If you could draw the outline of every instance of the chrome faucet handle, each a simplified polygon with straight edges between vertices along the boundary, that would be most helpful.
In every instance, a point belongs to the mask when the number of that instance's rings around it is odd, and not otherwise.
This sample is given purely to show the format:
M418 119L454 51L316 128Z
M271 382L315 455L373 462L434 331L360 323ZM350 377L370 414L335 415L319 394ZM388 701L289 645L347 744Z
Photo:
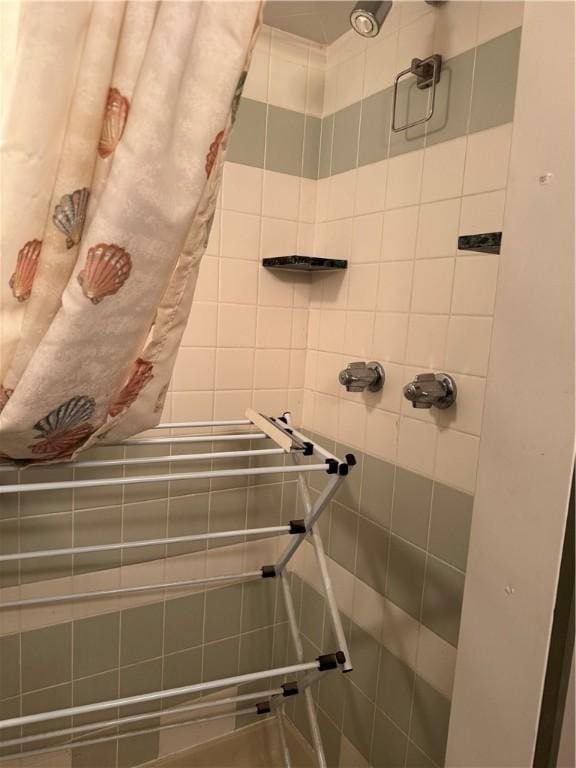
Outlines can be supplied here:
M428 409L434 406L440 409L445 409L451 406L455 402L457 394L457 389L456 384L453 378L447 374L422 373L417 375L414 380L403 388L403 393L405 398L412 402L414 408Z
M366 389L372 392L379 391L383 386L385 379L385 375L383 367L378 362L373 361L369 362L353 362L348 364L346 368L339 373L339 382L350 392L360 392Z

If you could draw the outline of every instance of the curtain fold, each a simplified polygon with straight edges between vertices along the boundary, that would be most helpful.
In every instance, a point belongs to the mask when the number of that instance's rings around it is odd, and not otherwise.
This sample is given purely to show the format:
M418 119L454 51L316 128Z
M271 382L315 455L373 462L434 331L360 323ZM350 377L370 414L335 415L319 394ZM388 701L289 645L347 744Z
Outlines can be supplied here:
M95 441L129 436L157 424L191 305L200 262L210 231L225 151L259 23L259 2L158 2L34 2L22 4L12 96L7 108L2 143L2 253L0 267L0 454L10 459L38 462L64 460Z

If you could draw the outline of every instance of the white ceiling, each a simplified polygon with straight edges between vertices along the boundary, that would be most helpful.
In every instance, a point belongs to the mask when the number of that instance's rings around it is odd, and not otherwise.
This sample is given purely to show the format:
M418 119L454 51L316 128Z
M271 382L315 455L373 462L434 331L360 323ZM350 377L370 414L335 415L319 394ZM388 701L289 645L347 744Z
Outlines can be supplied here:
M264 10L264 23L269 25L322 44L330 44L344 33L350 29L349 16L351 11L355 4L354 0L267 0Z

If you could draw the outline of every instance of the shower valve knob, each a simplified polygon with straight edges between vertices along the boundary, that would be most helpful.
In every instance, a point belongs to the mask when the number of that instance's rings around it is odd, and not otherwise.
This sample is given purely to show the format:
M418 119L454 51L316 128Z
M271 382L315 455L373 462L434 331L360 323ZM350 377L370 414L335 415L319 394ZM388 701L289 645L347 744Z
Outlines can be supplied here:
M383 386L385 379L385 375L383 367L377 362L353 362L348 364L348 366L339 373L339 382L350 392L360 392L366 389L372 392L379 391Z
M456 383L452 377L447 374L422 373L417 375L415 379L404 387L403 391L405 398L412 402L413 408L429 409L434 406L440 409L445 409L449 407L456 401L457 391Z

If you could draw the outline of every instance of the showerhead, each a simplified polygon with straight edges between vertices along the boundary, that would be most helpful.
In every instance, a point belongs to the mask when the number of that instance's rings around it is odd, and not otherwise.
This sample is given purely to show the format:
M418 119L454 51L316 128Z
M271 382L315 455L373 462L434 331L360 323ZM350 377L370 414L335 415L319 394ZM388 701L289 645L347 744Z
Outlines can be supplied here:
M387 0L381 1L375 0L359 0L352 11L350 17L350 22L353 29L362 36L367 37L375 37L379 32L381 27L392 7L392 0Z

